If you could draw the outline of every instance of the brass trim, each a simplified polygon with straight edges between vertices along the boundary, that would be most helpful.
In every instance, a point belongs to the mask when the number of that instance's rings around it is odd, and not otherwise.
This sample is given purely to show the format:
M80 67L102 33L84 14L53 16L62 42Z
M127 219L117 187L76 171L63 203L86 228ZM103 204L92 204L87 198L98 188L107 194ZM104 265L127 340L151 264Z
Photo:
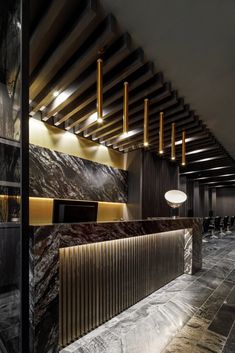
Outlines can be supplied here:
M102 59L98 59L97 62L97 121L98 123L102 123L103 121L103 63Z
M171 126L171 160L175 160L176 159L175 146L175 123L172 123Z
M147 147L149 144L149 99L146 98L144 101L144 143L143 141L144 147Z
M128 133L128 82L124 82L124 94L123 111L123 133L126 134Z
M159 129L159 154L163 154L164 152L164 113L162 112L160 112Z

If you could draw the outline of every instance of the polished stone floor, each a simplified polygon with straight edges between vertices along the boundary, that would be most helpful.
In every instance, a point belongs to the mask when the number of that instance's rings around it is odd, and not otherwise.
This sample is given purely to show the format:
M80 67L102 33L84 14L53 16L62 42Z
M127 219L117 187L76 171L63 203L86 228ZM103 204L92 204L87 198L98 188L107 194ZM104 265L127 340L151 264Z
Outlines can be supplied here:
M167 353L202 353L206 352L217 353L235 353L235 234L221 239L211 239L203 245L203 269L194 276L183 275L119 315L61 351L61 353L156 353L160 352Z

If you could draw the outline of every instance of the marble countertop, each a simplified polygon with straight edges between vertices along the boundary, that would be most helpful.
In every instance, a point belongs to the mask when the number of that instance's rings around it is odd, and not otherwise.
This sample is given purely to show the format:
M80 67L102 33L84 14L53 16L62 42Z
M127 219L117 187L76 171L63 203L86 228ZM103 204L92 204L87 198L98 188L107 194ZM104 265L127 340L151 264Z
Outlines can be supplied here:
M155 218L147 219L128 220L124 220L104 221L89 222L69 223L34 223L29 225L32 227L50 226L65 225L82 225L84 224L89 225L104 224L123 223L143 222L163 221L171 221L188 220L192 220L201 219L198 217L175 217L177 218L169 217L153 217Z

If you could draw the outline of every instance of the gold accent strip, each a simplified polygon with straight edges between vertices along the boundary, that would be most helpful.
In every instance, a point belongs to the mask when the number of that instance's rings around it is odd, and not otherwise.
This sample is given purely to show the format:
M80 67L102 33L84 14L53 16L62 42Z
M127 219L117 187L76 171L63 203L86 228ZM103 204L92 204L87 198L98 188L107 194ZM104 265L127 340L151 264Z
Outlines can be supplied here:
M164 150L164 113L162 112L160 112L159 129L159 154L163 154Z
M126 134L128 133L128 82L124 82L124 98L123 115L123 133Z
M102 59L98 59L97 62L97 121L98 123L102 123L103 121L103 63Z
M176 159L175 146L175 123L172 123L171 126L171 160L175 160Z
M144 146L147 147L149 143L149 99L146 98L144 101Z

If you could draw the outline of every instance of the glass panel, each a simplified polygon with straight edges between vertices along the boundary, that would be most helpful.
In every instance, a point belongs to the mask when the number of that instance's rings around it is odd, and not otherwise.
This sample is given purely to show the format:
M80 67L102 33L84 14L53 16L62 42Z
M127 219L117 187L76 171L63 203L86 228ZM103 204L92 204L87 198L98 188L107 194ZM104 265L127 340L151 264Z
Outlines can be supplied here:
M0 2L0 110L0 353L19 353L20 313L20 224L20 120L20 102L21 98L20 85L20 48L21 30L20 7L20 0L9 0Z

